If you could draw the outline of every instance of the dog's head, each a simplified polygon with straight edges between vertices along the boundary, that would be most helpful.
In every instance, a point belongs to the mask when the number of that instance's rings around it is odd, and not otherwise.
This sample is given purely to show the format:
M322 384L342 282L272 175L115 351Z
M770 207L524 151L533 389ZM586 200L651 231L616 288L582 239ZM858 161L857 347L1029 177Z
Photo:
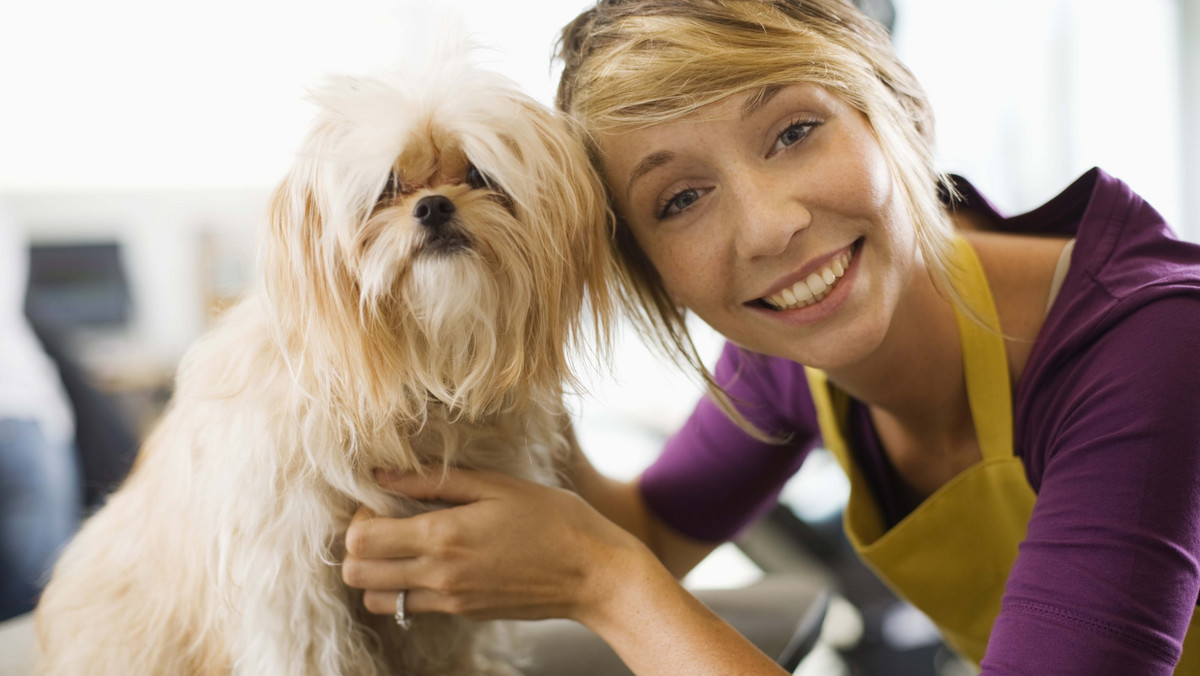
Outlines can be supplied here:
M263 255L267 296L291 370L306 388L375 414L422 417L425 404L433 400L468 418L497 411L539 392L555 393L568 376L568 351L605 337L610 313L608 246L612 223L600 182L565 121L497 75L463 63L453 63L415 78L389 72L368 78L334 78L313 95L321 110L290 173L274 194Z

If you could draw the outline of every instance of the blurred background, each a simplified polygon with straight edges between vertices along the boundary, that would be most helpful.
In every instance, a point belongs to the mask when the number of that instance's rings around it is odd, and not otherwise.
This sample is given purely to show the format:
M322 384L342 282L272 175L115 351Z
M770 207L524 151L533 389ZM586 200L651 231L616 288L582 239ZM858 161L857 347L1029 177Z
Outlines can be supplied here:
M68 363L76 380L62 390L90 386L115 405L87 410L74 422L80 430L100 429L119 416L135 444L169 397L175 364L190 342L252 281L256 238L269 191L285 172L313 111L303 92L325 72L364 72L421 54L449 11L488 49L483 58L550 105L557 72L548 62L557 29L588 4L577 0L419 2L400 0L211 0L205 3L135 0L0 3L0 220L29 262L27 308L56 364ZM891 27L897 50L929 91L937 114L942 168L965 175L1008 214L1036 207L1094 165L1124 180L1159 210L1185 240L1200 241L1200 0L862 0L858 3ZM600 469L613 476L631 478L653 459L664 436L683 421L700 390L628 334L621 340L613 371L594 377L590 392L576 401L583 444ZM873 616L868 602L840 599L830 610L828 646L802 666L809 674L873 673L851 654L872 639L902 650L932 647L919 662L936 653L936 641L923 621L899 604ZM845 495L846 485L832 461L818 452L783 494L788 511L810 525L834 521ZM769 567L751 545L721 549L688 580L696 587L746 585ZM119 467L128 457L117 442L85 465L87 497L93 505L114 475L99 465ZM959 667L940 657L910 673L955 673ZM698 325L701 349L714 357L721 341ZM795 564L828 575L820 561Z

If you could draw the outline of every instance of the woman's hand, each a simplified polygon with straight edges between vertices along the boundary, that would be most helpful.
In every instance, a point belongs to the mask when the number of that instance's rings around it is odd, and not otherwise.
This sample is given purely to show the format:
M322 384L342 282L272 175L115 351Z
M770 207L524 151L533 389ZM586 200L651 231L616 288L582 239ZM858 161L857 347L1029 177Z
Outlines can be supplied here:
M634 537L603 517L576 494L500 474L468 470L453 470L443 479L439 473L423 476L379 473L380 486L416 499L453 503L452 507L405 518L381 518L363 506L355 513L346 536L347 555L343 565L343 578L348 585L366 590L364 602L368 612L393 614L399 590L407 590L406 609L410 615L431 612L449 613L475 619L541 619L561 616L584 622L611 595L606 592L642 559L654 556Z
M606 640L635 674L783 674L783 670L683 589L640 540L602 516L576 494L503 475L454 469L443 481L439 475L380 476L381 486L417 499L449 502L456 506L407 518L383 518L362 507L354 516L346 537L347 552L342 574L349 585L367 590L363 601L370 613L393 614L399 590L407 590L405 607L409 614L444 612L476 619L538 619L561 617L577 620Z

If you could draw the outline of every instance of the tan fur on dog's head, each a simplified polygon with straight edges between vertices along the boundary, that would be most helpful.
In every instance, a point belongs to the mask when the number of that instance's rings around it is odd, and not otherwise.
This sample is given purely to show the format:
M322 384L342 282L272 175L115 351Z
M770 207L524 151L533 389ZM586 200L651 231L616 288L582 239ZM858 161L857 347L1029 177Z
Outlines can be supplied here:
M314 95L322 110L288 176L273 194L269 233L263 247L266 290L293 376L311 396L357 413L354 428L381 424L380 415L393 422L422 424L431 403L444 406L451 416L467 420L557 398L568 379L567 351L606 336L610 311L608 245L611 221L600 182L566 122L500 77L454 60L416 80L395 75L333 79Z

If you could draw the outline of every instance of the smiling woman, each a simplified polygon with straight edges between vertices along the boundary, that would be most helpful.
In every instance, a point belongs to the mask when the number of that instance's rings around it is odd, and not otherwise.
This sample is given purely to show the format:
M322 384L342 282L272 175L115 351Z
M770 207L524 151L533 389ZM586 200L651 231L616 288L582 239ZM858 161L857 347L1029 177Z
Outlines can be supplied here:
M1130 485L1122 469L1134 454L1150 453L1167 466L1194 466L1200 439L1193 424L1181 458L1178 439L1142 439L1137 450L1112 443L1100 421L1112 405L1129 416L1128 404L1064 386L1062 363L1088 363L1107 379L1122 350L1143 351L1128 334L1177 302L1178 321L1152 329L1175 345L1161 368L1176 369L1186 335L1200 325L1200 250L1176 242L1157 214L1117 181L1093 171L1051 204L1021 219L1005 219L965 181L939 176L932 167L932 120L921 88L892 54L883 32L841 2L646 2L601 4L567 28L559 100L593 135L596 159L613 191L622 232L616 253L626 272L630 304L639 309L649 336L680 353L690 348L683 316L692 311L730 340L710 386L730 425L705 402L637 484L649 509L678 532L709 541L727 538L760 512L802 456L783 460L747 437L784 437L796 449L818 438L838 456L852 483L846 531L858 551L894 588L928 613L952 645L990 673L1038 673L1043 659L1067 649L1080 673L1158 673L1174 666L1179 644L1157 646L1140 657L1095 658L1126 650L1101 634L1184 636L1196 602L1198 553L1192 545L1175 569L1186 594L1140 586L1137 593L1173 608L1157 616L1113 622L1121 612L1105 603L1122 581L1047 589L1040 580L1068 566L1104 580L1117 559L1158 559L1157 548L1177 549L1198 524L1164 511L1150 533L1111 510L1077 520L1064 514L1094 509L1086 495L1119 491L1148 497L1151 486ZM1180 422L1198 395L1193 372L1132 417ZM1083 553L1056 552L1054 543L1085 526L1123 536L1088 538ZM1125 261L1098 240L1110 217L1123 223ZM1173 488L1177 507L1194 515L1200 492L1193 478ZM1161 299L1165 260L1185 260L1167 276L1183 282ZM1079 352L1066 337L1079 331L1106 347ZM1113 322L1113 296L1135 320ZM1150 260L1133 253L1135 242L1154 242ZM1069 281L1086 270L1096 290ZM988 531L991 539L973 541L963 529ZM1096 636L1074 636L1080 625L1100 627ZM1058 433L1063 424L1079 424L1079 436ZM1139 550L1122 544L1139 537L1152 543ZM1135 499L1124 507L1144 516L1144 502ZM1142 393L1153 379L1126 386ZM1030 650L1036 635L1048 652ZM952 597L977 599L954 607ZM1036 395L1054 390L1054 403ZM914 564L932 574L912 575Z
M732 341L825 369L862 358L860 354L877 348L891 319L884 311L913 274L917 254L914 230L901 193L892 187L887 160L864 115L818 85L802 84L773 89L767 97L757 90L739 94L701 110L692 118L628 132L599 135L596 143L609 184L628 184L629 190L614 197L627 228L679 308L685 307ZM781 255L802 232L810 244L803 259ZM800 333L768 335L780 321ZM809 327L830 317L817 329L823 340L805 339ZM816 219L831 226L805 234ZM828 345L857 353L830 354ZM852 305L832 316L848 300Z

